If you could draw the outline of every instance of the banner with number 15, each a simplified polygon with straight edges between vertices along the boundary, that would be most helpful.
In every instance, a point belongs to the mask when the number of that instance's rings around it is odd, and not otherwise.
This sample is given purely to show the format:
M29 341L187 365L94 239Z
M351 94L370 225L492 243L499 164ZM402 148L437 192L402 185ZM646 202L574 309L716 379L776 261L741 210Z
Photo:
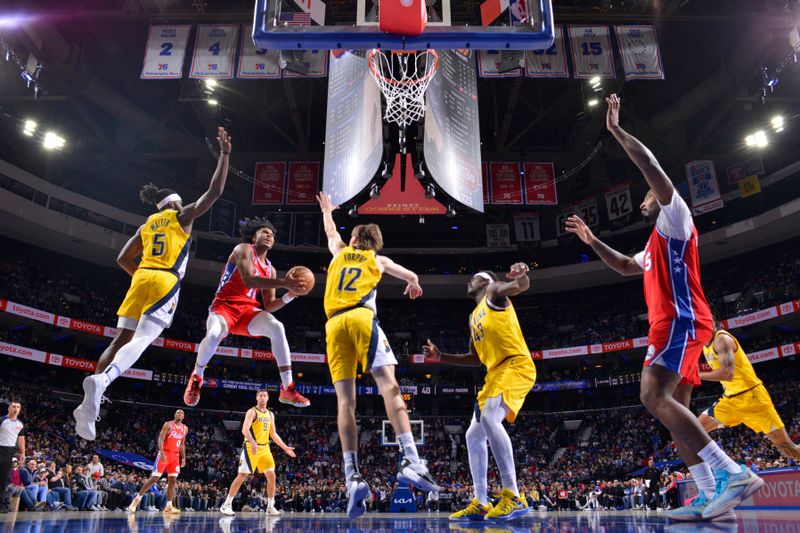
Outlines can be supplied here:
M172 26L155 25L150 27L140 79L181 79L183 72L183 65L190 28L190 25Z
M238 25L198 25L194 52L190 74L190 78L200 78L229 79L233 78L233 62L237 43Z

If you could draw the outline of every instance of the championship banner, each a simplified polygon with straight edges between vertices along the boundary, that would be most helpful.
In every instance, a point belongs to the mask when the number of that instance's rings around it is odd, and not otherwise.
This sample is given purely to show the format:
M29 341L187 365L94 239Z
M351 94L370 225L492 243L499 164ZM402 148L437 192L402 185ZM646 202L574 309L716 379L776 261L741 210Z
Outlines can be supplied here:
M162 26L150 26L141 75L140 79L182 79L184 59L190 30L190 25L172 26Z
M485 206L491 203L490 192L488 164L487 162L481 162L482 177L483 197L483 202Z
M513 219L514 219L515 235L517 242L536 242L541 240L539 221L539 217L537 213L515 213Z
M586 79L598 76L602 78L615 78L615 68L609 30L608 26L568 26L568 33L573 61L574 75L576 79Z
M626 80L664 79L664 71L655 27L651 25L627 25L614 27L618 42Z
M285 175L287 166L285 162L258 162L255 167L255 175L253 187L252 200L252 205L279 205L283 204L283 194L286 187L286 182Z
M524 163L526 205L557 205L558 201L554 167L554 163Z
M522 68L517 68L501 73L500 68L502 61L502 55L500 51L490 50L478 50L478 64L479 76L489 78L501 78L520 77L522 74Z
M610 220L615 220L626 216L633 212L633 208L629 184L625 183L608 189L604 192L608 218Z
M241 48L236 77L239 79L277 79L281 77L281 73L279 64L280 50L271 50L257 49L255 46L249 31L250 25L243 27L241 33Z
M194 53L189 78L204 79L208 78L219 79L233 79L233 62L236 49L237 36L239 25L198 25Z
M304 55L304 63L308 70L304 75L287 69L283 71L283 78L320 78L328 76L328 50L307 50Z
M491 188L492 193L491 198L492 204L505 204L520 205L523 203L522 192L522 179L519 163L513 162L491 162L489 165Z
M747 177L745 171L743 164L738 164L726 168L726 173L728 184L734 185Z
M555 34L554 43L551 47L545 50L530 50L526 52L526 62L525 73L526 77L537 78L568 78L569 75L563 30L562 26L558 25L554 27Z
M319 178L320 162L290 162L288 171L287 200L287 205L308 205L316 203L316 196L319 191Z
M589 227L596 227L599 223L599 218L597 202L595 197L590 197L570 206L559 214L556 218L556 233L559 238L567 233L565 229L566 219L573 214L579 215Z
M692 161L686 165L686 174L691 196L692 210L693 215L698 215L719 209L724 206L723 200L721 196L713 162L709 160Z

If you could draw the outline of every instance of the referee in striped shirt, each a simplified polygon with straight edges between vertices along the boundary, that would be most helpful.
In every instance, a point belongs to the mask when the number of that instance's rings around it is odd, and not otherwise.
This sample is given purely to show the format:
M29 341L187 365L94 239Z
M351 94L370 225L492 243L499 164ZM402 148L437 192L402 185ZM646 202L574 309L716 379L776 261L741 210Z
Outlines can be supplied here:
M18 418L21 408L21 402L12 399L8 408L8 415L3 417L0 423L0 482L3 482L0 486L0 512L8 512L9 508L9 503L6 491L9 483L10 474L12 466L12 461L16 452L19 451L20 462L24 461L25 455L25 438L24 425Z

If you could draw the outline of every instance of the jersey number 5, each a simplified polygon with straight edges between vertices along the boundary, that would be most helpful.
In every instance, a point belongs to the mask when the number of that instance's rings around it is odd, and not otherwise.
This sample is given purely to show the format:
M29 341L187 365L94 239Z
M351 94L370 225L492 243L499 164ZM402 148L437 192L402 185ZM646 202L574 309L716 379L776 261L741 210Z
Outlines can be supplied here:
M361 268L355 267L344 267L341 271L338 286L338 291L353 292L357 290L353 285L359 278L362 272Z
M153 238L153 244L151 252L151 257L159 257L163 255L165 251L165 233L156 233Z

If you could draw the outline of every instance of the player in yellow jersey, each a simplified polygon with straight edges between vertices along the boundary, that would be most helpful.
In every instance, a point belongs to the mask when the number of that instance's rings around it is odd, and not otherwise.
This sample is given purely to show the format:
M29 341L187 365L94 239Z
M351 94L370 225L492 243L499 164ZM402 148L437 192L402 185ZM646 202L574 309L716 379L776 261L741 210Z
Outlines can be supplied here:
M477 305L469 317L470 338L470 353L452 354L442 353L429 339L422 350L431 361L462 366L478 366L483 364L487 369L484 385L478 395L471 423L465 434L474 489L474 498L466 508L450 515L450 519L459 521L490 520L510 520L528 513L530 509L518 489L511 439L502 424L503 420L513 423L536 379L536 370L521 330L516 313L509 297L525 292L529 287L528 266L522 262L513 264L506 276L510 281L502 283L494 272L484 271L474 274L467 286L467 295L475 300ZM489 502L487 486L488 454L487 443L491 445L492 452L498 467L502 484L499 503L493 508Z
M699 373L701 380L718 381L723 385L723 395L715 404L700 415L699 419L707 433L723 427L732 427L743 424L757 433L762 433L772 442L782 455L790 459L800 460L800 447L791 440L766 388L756 374L746 354L735 337L723 329L717 329L711 342L703 348L704 356L712 371Z
M324 229L333 258L328 268L324 301L326 316L326 346L329 367L338 402L338 428L343 453L348 500L347 514L354 519L366 510L365 500L370 494L369 487L360 474L357 465L358 436L355 416L356 394L355 380L358 365L366 372L371 373L383 398L387 415L397 436L404 455L396 478L424 491L441 490L429 474L426 464L419 457L406 410L395 375L396 359L376 317L376 288L384 272L406 282L405 294L414 300L422 294L417 274L378 254L384 243L379 227L375 224L359 225L354 228L349 243L345 244L337 232L332 213L337 207L323 191L317 197L323 216Z
M260 389L256 396L257 404L247 411L242 428L244 441L239 462L238 475L231 484L226 499L220 508L221 513L230 516L235 514L232 508L232 503L241 486L250 474L263 473L267 479L268 516L277 516L282 513L274 508L276 489L276 483L275 462L269 447L270 439L292 458L296 457L293 447L288 446L277 433L274 414L267 409L268 393L265 389Z
M150 216L123 248L116 261L132 278L131 285L118 312L117 336L101 357L98 367L113 359L101 372L86 378L83 383L84 400L73 413L76 423L76 434L87 440L95 440L95 424L104 390L118 377L133 366L147 347L171 324L178 301L181 280L185 272L190 244L190 237L194 220L206 213L221 195L225 186L231 149L231 141L225 129L220 127L217 134L220 151L216 169L207 190L197 201L184 206L181 197L171 189L160 189L150 183L140 190L141 201L157 206L158 212ZM141 260L137 266L135 258L141 254Z

